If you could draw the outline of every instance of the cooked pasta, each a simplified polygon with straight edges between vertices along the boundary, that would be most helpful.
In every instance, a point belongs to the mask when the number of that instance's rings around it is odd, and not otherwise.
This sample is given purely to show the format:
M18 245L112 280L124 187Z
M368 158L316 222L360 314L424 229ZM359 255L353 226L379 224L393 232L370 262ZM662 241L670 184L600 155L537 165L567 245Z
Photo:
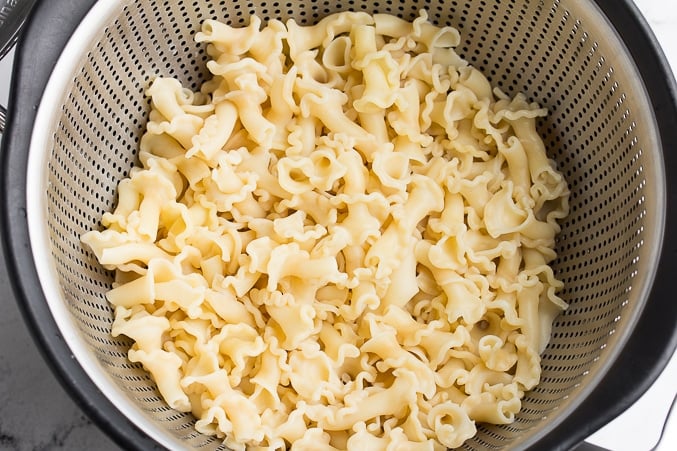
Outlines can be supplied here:
M118 206L102 216L102 229L81 236L103 267L115 271L115 284L106 297L114 309L113 336L125 335L134 341L128 358L143 365L156 382L160 393L172 408L195 414L197 431L221 437L231 449L413 449L457 448L476 433L476 423L512 423L526 393L540 381L540 355L548 342L553 318L567 306L557 294L562 285L551 269L558 223L568 213L568 185L547 155L534 123L547 112L521 95L509 98L454 52L461 39L455 28L433 26L424 10L412 23L389 15L348 12L330 15L312 27L252 17L249 26L237 29L214 20L205 21L195 40L206 44L212 78L193 93L171 78L157 77L147 91L153 109L140 144L140 162L118 186Z

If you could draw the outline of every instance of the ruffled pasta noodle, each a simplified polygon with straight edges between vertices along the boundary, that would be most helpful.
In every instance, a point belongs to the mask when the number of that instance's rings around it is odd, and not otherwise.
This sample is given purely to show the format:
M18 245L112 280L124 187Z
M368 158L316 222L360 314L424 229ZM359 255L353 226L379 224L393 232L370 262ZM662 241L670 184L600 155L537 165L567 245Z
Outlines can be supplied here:
M339 449L362 450L456 448L475 434L477 422L509 424L521 408L521 398L540 381L540 355L548 342L553 318L567 306L556 294L562 285L551 269L559 220L568 213L568 186L547 155L534 123L547 112L520 94L510 99L454 52L461 39L456 29L431 25L424 10L412 23L387 15L349 12L330 15L312 27L272 20L264 26L255 15L247 27L237 29L209 19L195 38L207 46L213 78L192 93L175 80L158 76L146 91L153 104L146 131L140 142L140 163L118 187L118 206L102 218L103 230L87 232L82 238L103 266L116 272L114 287L106 295L114 309L113 336L126 335L134 341L128 357L149 371L170 407L195 414L197 431L221 437L231 449Z

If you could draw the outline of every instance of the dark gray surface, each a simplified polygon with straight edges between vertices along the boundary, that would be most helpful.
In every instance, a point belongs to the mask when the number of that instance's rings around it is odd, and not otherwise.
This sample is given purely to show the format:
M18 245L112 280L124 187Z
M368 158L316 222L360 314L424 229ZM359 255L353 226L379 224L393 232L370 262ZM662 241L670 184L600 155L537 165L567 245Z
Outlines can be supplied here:
M0 450L93 450L102 451L119 449L107 436L91 423L65 392L54 377L39 353L22 319L12 293L3 257L0 260Z

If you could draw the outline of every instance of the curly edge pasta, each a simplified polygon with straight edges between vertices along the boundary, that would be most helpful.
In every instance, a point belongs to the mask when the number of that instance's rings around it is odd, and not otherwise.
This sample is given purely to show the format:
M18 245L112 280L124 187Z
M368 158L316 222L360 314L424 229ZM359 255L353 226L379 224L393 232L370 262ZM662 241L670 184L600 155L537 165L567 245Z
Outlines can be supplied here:
M236 29L214 20L205 21L195 40L208 44L210 79L195 93L171 78L156 77L147 92L153 103L146 132L140 142L140 163L118 187L118 206L101 218L104 230L87 232L82 238L103 266L116 272L115 284L106 297L114 308L113 336L126 335L134 340L128 359L144 364L170 407L196 415L198 431L219 436L233 449L437 449L457 447L476 433L476 422L511 423L520 409L522 396L540 381L540 355L548 341L552 320L567 305L555 294L563 285L553 275L554 239L568 210L568 185L547 156L534 121L547 113L521 95L509 98L454 52L461 39L456 29L431 25L424 10L412 23L389 15L348 12L330 15L312 27L272 20L264 27L255 15L247 27Z

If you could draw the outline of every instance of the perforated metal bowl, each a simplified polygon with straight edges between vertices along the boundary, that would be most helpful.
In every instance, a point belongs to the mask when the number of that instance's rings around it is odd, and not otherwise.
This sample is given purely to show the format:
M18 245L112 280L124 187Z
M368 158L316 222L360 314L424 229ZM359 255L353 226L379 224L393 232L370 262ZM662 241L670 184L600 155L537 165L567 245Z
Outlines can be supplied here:
M174 76L194 90L206 78L205 48L192 40L203 19L217 18L235 25L247 25L250 14L309 24L332 12L346 10L386 12L411 20L425 7L434 23L457 26L463 36L459 52L509 95L524 92L551 112L539 125L550 156L555 159L571 187L571 210L557 242L556 275L566 284L562 296L571 307L555 321L551 341L544 354L542 383L525 397L522 411L512 425L480 427L477 437L466 443L465 449L568 449L623 410L649 386L675 348L677 315L670 277L677 246L669 230L675 231L675 186L677 127L674 81L647 28L629 1L540 0L364 2L358 0L313 2L136 0L98 2L73 34L73 30L93 1L40 1L17 52L16 73L3 148L3 240L21 306L37 340L61 380L88 413L124 447L146 449L153 447L211 449L221 446L218 440L195 433L192 416L173 411L162 401L148 374L125 358L130 341L110 337L112 312L104 297L112 275L102 270L80 242L81 233L97 227L100 216L114 206L116 186L136 161L137 145L149 108L144 92L154 75ZM58 64L53 65L72 32Z

